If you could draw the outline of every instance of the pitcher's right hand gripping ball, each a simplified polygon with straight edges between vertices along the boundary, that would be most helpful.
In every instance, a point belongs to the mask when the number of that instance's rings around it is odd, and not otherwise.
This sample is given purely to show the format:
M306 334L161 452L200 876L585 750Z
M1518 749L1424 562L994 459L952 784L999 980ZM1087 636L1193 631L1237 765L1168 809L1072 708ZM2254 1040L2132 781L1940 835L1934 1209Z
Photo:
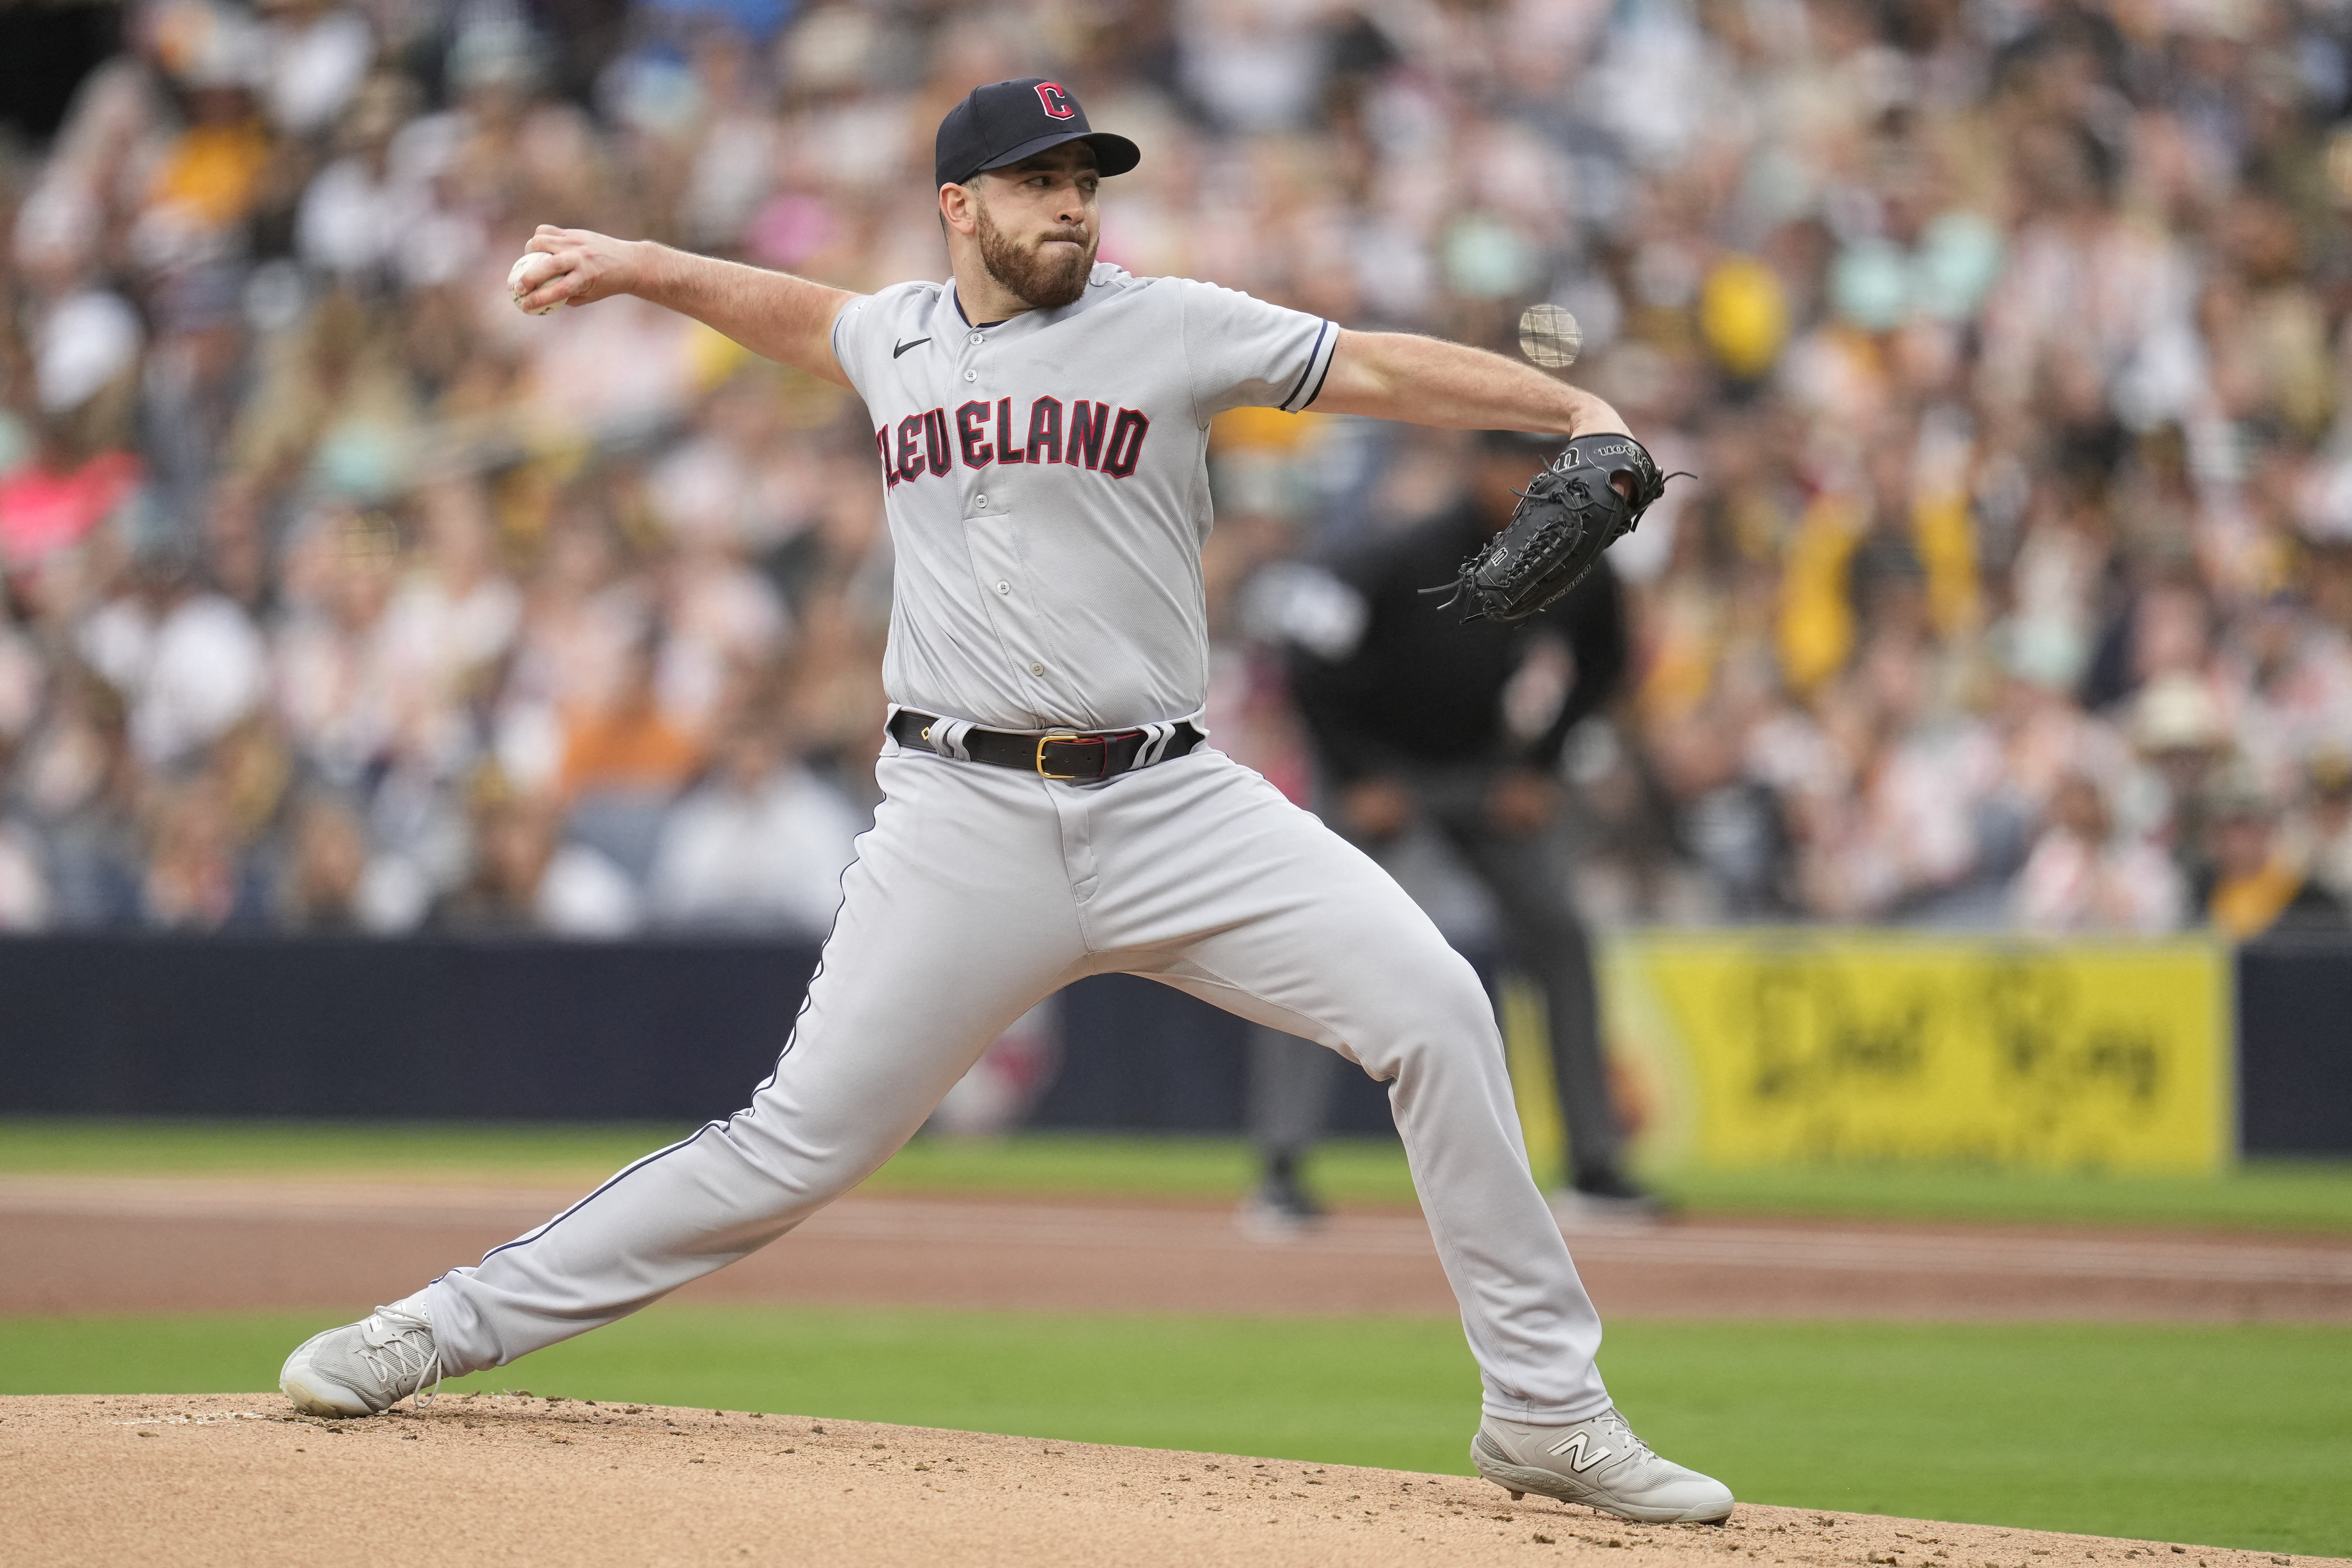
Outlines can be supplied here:
M514 305L530 315L545 315L564 305L583 305L631 289L635 273L631 258L639 247L595 233L541 225L509 274L508 286Z
M1514 623L1533 616L1568 592L1586 575L1609 544L1633 530L1644 511L1662 496L1666 478L1639 442L1623 434L1578 437L1530 481L1509 521L1491 541L1465 562L1455 583L1426 592L1453 592L1441 609L1467 601L1466 619ZM1629 494L1621 494L1612 481L1620 474L1629 478Z
M532 252L520 258L510 270L508 284L513 303L528 314L543 315L552 311L564 302L561 298L542 303L536 308L526 303L526 299L555 278L563 269L554 256Z

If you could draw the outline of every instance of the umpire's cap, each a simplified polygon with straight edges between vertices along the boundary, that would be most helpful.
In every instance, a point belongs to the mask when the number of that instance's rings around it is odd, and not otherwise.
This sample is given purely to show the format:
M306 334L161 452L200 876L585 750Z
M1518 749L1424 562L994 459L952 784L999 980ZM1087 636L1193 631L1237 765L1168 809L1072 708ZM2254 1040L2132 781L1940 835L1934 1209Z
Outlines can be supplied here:
M938 184L963 184L982 171L1016 163L1065 142L1083 139L1094 148L1098 174L1108 176L1128 173L1140 162L1139 149L1126 137L1092 131L1076 98L1058 83L1033 76L979 86L947 113L939 126L935 146L935 169Z

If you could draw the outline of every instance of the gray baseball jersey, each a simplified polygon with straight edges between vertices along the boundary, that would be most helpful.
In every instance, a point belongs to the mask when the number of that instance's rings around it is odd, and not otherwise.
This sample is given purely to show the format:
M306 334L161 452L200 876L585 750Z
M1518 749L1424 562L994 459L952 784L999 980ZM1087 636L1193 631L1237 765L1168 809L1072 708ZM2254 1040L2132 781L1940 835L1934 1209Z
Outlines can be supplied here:
M850 301L835 319L835 354L873 416L898 565L884 687L893 703L1006 730L1116 729L1197 715L1204 700L1208 658L1200 553L1213 520L1205 458L1210 417L1237 405L1305 409L1321 389L1339 332L1331 322L1193 279L1138 277L1099 263L1078 301L984 326L967 321L951 283L908 282Z

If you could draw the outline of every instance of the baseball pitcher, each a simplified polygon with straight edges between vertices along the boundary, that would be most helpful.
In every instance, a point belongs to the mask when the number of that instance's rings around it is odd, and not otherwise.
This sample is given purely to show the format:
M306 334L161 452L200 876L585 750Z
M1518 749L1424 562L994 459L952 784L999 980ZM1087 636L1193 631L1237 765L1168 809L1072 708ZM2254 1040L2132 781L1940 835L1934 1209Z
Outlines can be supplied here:
M977 88L939 126L935 174L953 277L856 295L789 276L582 231L541 227L510 279L518 306L534 312L631 293L692 316L758 353L855 389L866 402L896 555L881 805L844 881L844 901L793 1033L746 1109L631 1165L555 1218L404 1299L297 1348L280 1383L299 1409L333 1416L376 1413L446 1375L489 1368L622 1317L782 1236L889 1159L990 1042L1042 997L1089 973L1139 973L1328 1047L1390 1085L1396 1121L1486 1387L1473 1460L1494 1481L1642 1521L1723 1521L1734 1501L1724 1485L1652 1454L1617 1414L1594 1364L1601 1327L1525 1158L1496 1027L1479 981L1390 877L1259 777L1207 745L1201 720L1208 663L1200 550L1213 522L1204 454L1212 416L1238 405L1332 411L1455 427L1552 432L1569 444L1531 491L1542 504L1464 569L1462 596L1475 612L1517 619L1565 590L1655 493L1655 469L1607 405L1528 367L1436 339L1360 332L1217 287L1097 264L1098 183L1138 165L1135 143L1092 129L1071 92L1027 78Z

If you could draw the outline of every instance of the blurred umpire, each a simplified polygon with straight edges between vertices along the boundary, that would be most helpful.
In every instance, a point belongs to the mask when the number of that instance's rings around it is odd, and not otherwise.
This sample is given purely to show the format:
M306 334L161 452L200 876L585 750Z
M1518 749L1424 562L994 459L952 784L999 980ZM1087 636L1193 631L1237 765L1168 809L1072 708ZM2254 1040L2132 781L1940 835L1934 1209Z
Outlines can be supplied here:
M1553 456L1559 440L1493 431L1481 436L1466 491L1454 507L1337 566L1336 608L1313 617L1313 630L1291 639L1291 691L1318 752L1323 812L1328 821L1384 863L1417 827L1439 837L1493 896L1509 963L1540 987L1547 1007L1553 1072L1570 1148L1568 1188L1554 1199L1564 1218L1648 1215L1658 1205L1622 1172L1622 1136L1601 1052L1591 938L1568 900L1558 765L1568 734L1612 694L1628 662L1622 589L1606 559L1569 595L1530 621L1507 626L1437 612L1422 590L1452 581L1461 563L1510 520L1521 484ZM1297 1160L1322 1135L1339 1058L1315 1045L1265 1029L1253 1041L1251 1131L1265 1169L1249 1216L1276 1227L1313 1223L1319 1211L1297 1180ZM1574 679L1558 713L1532 745L1514 740L1505 720L1505 693L1539 638L1565 640Z

